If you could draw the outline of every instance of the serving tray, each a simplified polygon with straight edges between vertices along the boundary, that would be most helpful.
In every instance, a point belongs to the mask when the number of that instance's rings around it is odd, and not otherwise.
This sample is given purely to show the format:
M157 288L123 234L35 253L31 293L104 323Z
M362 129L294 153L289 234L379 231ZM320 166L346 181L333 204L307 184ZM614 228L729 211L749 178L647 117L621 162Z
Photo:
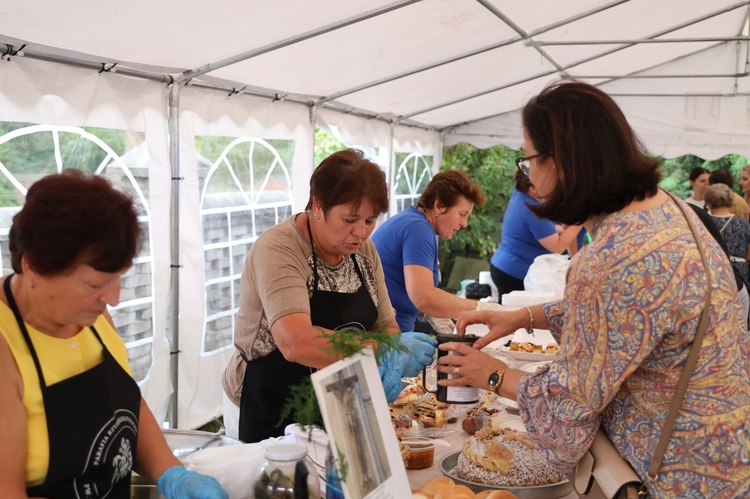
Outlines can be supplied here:
M455 475L453 471L455 467L461 451L446 455L439 463L439 467L442 473L454 480L455 483L467 486L476 493L486 490L506 490L514 494L520 499L556 499L564 497L573 491L573 484L567 479L561 482L554 484L540 486L518 487L502 487L483 484L465 480Z

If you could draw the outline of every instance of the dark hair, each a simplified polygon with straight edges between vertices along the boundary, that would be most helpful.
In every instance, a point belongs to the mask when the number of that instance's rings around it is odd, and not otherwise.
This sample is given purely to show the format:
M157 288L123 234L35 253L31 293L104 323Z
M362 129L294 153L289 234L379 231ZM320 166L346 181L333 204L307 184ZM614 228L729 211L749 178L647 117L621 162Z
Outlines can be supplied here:
M420 196L416 206L425 209L432 209L436 199L444 208L450 208L456 205L461 197L464 197L476 205L482 207L486 202L486 197L481 187L475 182L471 178L466 172L459 170L446 170L438 173L434 176Z
M9 234L9 244L12 268L17 273L22 273L21 258L25 257L34 271L46 276L62 274L81 264L87 264L102 272L117 272L130 266L137 252L141 232L132 200L129 196L115 189L104 177L86 174L78 170L65 170L61 173L45 176L33 184L28 190L24 206L14 217Z
M724 169L718 169L710 173L709 178L709 185L720 184L724 184L733 189L734 187L734 179L731 173Z
M537 152L553 157L556 167L559 185L544 200L542 204L530 208L537 216L566 224L581 224L592 216L616 212L635 200L641 200L656 193L660 177L659 167L661 159L647 155L645 149L614 100L602 91L591 85L574 81L559 81L548 87L527 103L523 109L523 125Z
M694 181L704 174L708 173L710 172L706 169L702 167L698 166L691 169L689 176L689 181Z
M516 169L515 174L515 186L516 190L524 194L528 195L530 188L532 185L528 175L524 174L520 170Z
M316 197L325 216L334 205L352 204L357 208L365 197L371 201L378 216L388 210L388 190L384 171L376 164L366 159L363 152L357 149L349 148L332 154L323 160L313 173L310 180L310 196L305 210L312 210L312 199Z

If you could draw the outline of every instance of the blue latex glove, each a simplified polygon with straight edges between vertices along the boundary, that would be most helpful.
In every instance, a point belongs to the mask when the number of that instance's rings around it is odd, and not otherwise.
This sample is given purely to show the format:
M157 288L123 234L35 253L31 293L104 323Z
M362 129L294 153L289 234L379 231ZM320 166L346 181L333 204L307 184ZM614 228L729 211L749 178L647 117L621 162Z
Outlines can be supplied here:
M163 473L157 482L158 490L168 499L229 499L228 493L224 490L217 480L210 476L198 473L194 471L189 471L185 468L180 466L174 466Z
M378 368L385 392L387 403L390 404L394 402L399 395L402 389L401 371L398 369L389 368L384 365L380 365Z
M391 350L384 354L381 359L381 364L391 369L399 369L402 377L416 377L423 368L432 364L437 343L435 339L425 333L415 332L402 332L398 337L399 341L407 349L404 352Z

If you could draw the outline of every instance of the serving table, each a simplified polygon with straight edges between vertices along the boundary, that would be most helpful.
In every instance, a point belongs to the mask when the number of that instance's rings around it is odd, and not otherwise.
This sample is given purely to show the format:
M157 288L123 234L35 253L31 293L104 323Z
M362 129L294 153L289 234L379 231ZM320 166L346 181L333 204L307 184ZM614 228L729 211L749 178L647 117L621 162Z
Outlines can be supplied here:
M412 491L418 490L423 484L432 478L443 474L439 466L442 459L451 454L462 450L463 444L471 436L463 430L460 419L455 423L448 424L446 429L456 430L450 434L434 437L445 442L449 445L435 445L435 457L431 467L420 470L407 470L407 474ZM489 355L502 359L509 367L532 372L540 365L547 362L536 362L528 359L510 357L508 353L499 349L500 342L499 340L482 350ZM524 428L520 416L505 414L507 425L523 432ZM501 397L498 401L509 407L511 411L517 406L515 402ZM580 499L579 494L574 490L560 499ZM482 337L486 331L486 326L482 326L485 330L479 329L476 325L472 332Z

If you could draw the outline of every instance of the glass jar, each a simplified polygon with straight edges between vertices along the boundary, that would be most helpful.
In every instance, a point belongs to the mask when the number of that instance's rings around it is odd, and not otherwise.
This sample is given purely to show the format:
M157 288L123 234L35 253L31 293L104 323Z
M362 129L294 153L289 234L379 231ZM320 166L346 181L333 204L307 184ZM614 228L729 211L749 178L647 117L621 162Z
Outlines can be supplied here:
M268 447L264 452L265 460L260 466L258 472L258 478L253 487L253 498L258 499L295 499L301 497L312 499L320 499L320 487L317 473L315 468L307 457L307 447L296 444L275 444Z

